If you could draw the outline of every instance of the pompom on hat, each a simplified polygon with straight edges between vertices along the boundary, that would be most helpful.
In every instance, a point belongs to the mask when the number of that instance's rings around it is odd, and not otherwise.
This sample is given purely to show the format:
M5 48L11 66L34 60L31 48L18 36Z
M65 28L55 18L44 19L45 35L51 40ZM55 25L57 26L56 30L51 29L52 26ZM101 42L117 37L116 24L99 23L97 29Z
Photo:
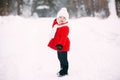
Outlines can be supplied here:
M57 18L61 17L59 16L64 16L68 22L69 18L69 15L67 10L68 9L64 7L62 8L61 8L57 15Z

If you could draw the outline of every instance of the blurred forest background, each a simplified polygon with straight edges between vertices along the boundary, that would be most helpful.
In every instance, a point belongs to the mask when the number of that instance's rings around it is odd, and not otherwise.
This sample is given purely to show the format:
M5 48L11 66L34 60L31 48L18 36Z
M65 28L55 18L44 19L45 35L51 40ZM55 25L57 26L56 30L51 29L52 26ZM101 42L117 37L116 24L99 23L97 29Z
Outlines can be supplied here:
M57 13L61 7L65 7L67 8L70 15L70 18L75 18L86 17L90 16L91 17L95 17L106 18L110 15L109 8L109 4L110 0L0 0L0 16L17 15L27 17L35 16L42 17L55 17ZM120 19L120 0L115 0L116 12L118 14L116 14Z

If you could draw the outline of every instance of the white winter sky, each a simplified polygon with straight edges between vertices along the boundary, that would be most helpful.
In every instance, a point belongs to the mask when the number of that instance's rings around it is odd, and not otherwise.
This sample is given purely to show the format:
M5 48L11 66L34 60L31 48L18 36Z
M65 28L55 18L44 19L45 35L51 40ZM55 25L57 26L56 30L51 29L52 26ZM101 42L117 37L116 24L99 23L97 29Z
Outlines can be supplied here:
M69 20L70 30L70 35L69 35L71 42L71 49L68 53L69 65L69 75L61 78L58 78L56 74L59 70L59 62L57 58L56 51L53 50L48 47L47 46L49 39L49 34L51 30L51 28L52 22L54 18L25 18L18 16L12 16L0 17L0 80L120 80L120 19L115 15L116 13L115 11L114 0L111 0L110 5L110 10L111 14L109 18L105 19L103 19L88 17L77 19L71 19Z

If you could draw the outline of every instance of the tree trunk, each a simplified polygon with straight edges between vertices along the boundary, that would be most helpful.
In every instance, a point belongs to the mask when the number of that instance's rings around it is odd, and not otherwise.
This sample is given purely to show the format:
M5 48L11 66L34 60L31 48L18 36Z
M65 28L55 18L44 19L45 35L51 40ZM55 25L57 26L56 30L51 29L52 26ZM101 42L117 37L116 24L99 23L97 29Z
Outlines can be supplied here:
M33 0L32 5L31 12L31 16L33 16L33 15L36 10L37 4L37 0Z
M84 4L86 9L86 12L88 16L94 16L94 4L93 0L84 0Z
M116 12L118 17L120 17L120 0L115 0L116 8Z
M8 15L9 13L8 14L9 10L8 12L9 8L8 4L9 6L9 0L1 0L0 3L0 15Z
M17 14L19 15L23 14L22 13L23 1L24 0L17 0Z
M104 17L108 17L110 13L109 13L108 1L107 0L97 0L95 1L95 12L100 15L99 16L104 18ZM98 15L97 15L98 16Z

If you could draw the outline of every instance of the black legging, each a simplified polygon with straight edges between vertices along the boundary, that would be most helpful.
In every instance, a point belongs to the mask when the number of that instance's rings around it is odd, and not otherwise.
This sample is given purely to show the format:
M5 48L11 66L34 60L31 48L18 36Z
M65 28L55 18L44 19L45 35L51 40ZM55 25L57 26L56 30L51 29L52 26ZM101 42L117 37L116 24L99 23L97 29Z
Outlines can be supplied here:
M57 52L59 61L60 61L60 65L62 73L66 73L64 74L68 73L68 67L69 67L67 55L69 53L65 52Z

